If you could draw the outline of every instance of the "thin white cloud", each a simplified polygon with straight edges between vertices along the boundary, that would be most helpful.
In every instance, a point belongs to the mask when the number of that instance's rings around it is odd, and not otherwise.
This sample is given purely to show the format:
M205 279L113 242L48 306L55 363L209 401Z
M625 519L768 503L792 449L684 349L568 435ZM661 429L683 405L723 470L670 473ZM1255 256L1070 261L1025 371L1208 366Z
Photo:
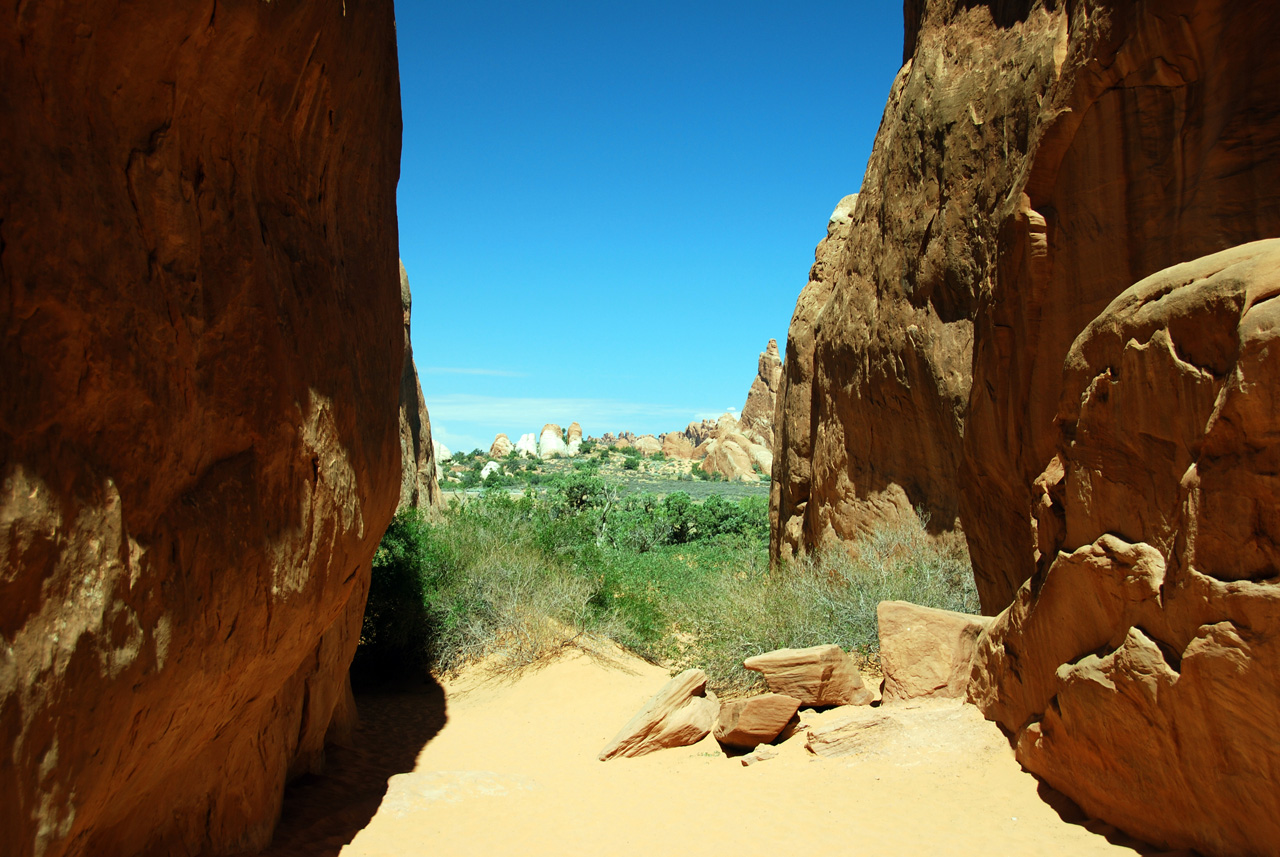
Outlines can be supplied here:
M457 367L427 367L418 369L420 374L435 375L452 375L485 376L520 378L528 377L527 373L493 369Z
M606 399L515 397L495 397L466 394L448 394L426 398L433 425L436 420L452 423L474 423L505 426L508 433L514 431L518 433L538 431L546 422L556 422L564 427L576 420L589 432L626 430L641 423L657 422L669 426L669 430L680 430L693 419L693 409L663 404L628 402Z
M456 433L440 422L432 414L432 439L445 445L451 453L462 452L468 452L476 448L488 449L492 440L485 440L472 434L462 433Z

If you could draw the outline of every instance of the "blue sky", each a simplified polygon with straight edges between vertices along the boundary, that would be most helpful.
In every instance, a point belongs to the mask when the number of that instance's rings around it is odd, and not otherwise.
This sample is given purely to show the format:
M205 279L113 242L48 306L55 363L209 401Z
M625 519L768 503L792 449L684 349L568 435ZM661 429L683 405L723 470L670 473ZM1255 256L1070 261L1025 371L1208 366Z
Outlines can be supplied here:
M618 3L598 2L451 3L399 2L396 11L405 134L398 202L401 253L414 291L413 347L436 438L455 450L488 447L495 433L537 432L545 422L580 422L588 435L623 430L659 434L743 404L760 353L772 337L782 346L794 305L834 204L858 188L903 45L900 3Z

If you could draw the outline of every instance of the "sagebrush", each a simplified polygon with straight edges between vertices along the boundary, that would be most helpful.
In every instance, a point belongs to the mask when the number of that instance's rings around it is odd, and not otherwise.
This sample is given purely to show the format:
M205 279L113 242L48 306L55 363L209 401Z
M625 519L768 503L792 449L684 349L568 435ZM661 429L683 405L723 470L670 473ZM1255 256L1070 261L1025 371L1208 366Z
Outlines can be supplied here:
M570 645L588 648L603 639L612 639L644 657L676 669L695 665L707 670L714 690L732 695L750 690L758 676L741 668L742 659L776 648L835 643L873 660L878 650L875 606L882 600L896 599L973 613L979 606L963 540L931 538L920 523L886 529L848 545L770 571L767 560L768 510L764 498L691 500L687 494L619 496L617 488L586 472L559 477L545 494L493 492L450 505L433 519L411 510L397 514L378 550L358 658L362 666L394 664L449 671L484 657L500 669L520 669Z

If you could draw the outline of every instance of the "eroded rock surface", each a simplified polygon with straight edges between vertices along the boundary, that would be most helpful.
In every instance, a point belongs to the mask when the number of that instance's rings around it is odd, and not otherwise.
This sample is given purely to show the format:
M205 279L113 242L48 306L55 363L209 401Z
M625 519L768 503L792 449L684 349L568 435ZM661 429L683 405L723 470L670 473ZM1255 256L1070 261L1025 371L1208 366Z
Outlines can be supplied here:
M398 508L427 508L440 505L442 501L438 482L439 476L431 434L429 416L413 355L410 334L412 297L407 273L402 261L399 266L404 335L404 351L400 387L400 405L401 487Z
M970 546L984 612L997 613L1035 569L1031 511L1035 479L1054 452L1062 362L1072 341L1112 298L1141 278L1176 263L1280 232L1280 121L1275 105L1280 67L1267 59L1280 19L1276 4L1236 4L1213 0L1052 4L913 0L907 4L905 63L894 82L860 195L834 214L792 321L778 403L773 492L775 558L857 535L875 524L924 509L935 528L949 528L960 514Z
M30 4L0 12L1 139L0 144L0 466L0 726L7 759L0 767L0 829L9 855L214 854L266 845L276 819L286 778L320 766L326 731L344 712L346 670L358 639L372 553L397 504L401 477L397 414L405 348L397 280L396 184L400 150L400 104L392 3L266 3L195 5L147 1L125 4Z
M1019 761L1094 815L1152 843L1214 854L1268 854L1280 840L1280 798L1273 775L1280 766L1280 552L1280 372L1280 239L1244 245L1160 272L1125 291L1076 340L1065 363L1057 452L1039 479L1036 532L1043 571L1019 589L1016 599L980 640L970 697L1016 738Z

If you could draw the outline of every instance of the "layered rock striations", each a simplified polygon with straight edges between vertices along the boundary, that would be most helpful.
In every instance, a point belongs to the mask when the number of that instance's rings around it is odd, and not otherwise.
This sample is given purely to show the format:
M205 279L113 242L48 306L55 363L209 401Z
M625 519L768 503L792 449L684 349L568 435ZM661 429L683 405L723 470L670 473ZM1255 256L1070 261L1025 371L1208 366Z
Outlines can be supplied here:
M212 854L263 847L271 837L286 778L318 767L329 728L351 724L345 674L359 634L371 555L397 504L401 476L397 413L405 350L397 278L396 184L399 167L400 113L393 11L389 1L190 5L146 1L127 4L30 4L0 12L0 113L7 131L0 135L0 523L0 725L7 760L0 767L0 822L6 855Z
M412 297L407 273L401 261L400 266L400 286L404 333L404 351L400 387L400 437L402 468L400 497L397 508L428 508L441 505L442 499L438 483L439 476L431 434L429 416L412 351L410 332Z
M1014 737L1020 762L1095 815L1155 844L1214 855L1271 853L1280 839L1280 797L1273 774L1280 766L1280 410L1280 243L1279 239L1244 245L1162 271L1125 291L1077 338L1066 359L1054 455L1037 481L1036 537L1043 570L1021 586L1013 603L980 639L969 696Z

